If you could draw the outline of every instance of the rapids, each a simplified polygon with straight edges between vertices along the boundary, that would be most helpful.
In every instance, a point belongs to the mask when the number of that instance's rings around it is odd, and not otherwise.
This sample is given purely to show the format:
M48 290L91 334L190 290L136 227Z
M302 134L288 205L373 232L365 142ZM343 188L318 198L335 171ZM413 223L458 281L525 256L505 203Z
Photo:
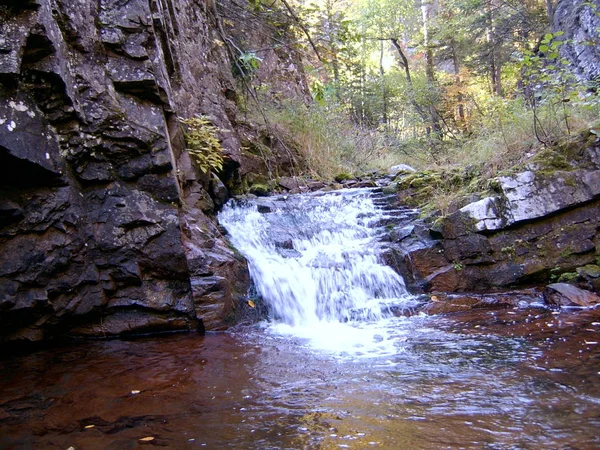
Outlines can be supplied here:
M393 354L400 331L389 325L394 316L392 309L396 311L414 306L417 301L407 292L403 278L380 260L380 254L385 248L383 223L390 225L390 219L409 220L413 216L398 214L406 211L385 210L375 203L374 196L382 196L369 188L302 195L293 195L228 204L219 216L220 223L227 229L231 243L247 258L251 275L259 296L270 312L271 322L266 327L274 333L305 338L312 347L345 353L355 351L361 354Z

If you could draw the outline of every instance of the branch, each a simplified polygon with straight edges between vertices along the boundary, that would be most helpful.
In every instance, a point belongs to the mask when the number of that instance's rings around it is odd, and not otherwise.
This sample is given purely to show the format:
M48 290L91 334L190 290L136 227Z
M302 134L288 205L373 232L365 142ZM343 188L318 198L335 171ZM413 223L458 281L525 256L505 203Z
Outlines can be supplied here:
M280 0L284 5L292 17L305 34L319 61L322 63L324 63L315 44L310 35L310 34L297 15L289 3L285 0Z

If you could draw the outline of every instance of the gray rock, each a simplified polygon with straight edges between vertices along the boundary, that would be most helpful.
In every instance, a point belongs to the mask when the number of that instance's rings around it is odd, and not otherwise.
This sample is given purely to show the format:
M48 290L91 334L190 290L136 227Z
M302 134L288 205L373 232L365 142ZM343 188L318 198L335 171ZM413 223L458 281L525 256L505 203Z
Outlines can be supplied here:
M560 47L560 54L568 60L575 73L581 80L590 82L600 77L600 50L598 45L589 45L597 39L597 31L600 27L600 18L597 14L598 10L593 8L592 4L598 6L597 2L588 3L575 0L558 0L555 10L553 27L555 31L561 31L565 33L561 38L565 44Z
M542 175L531 171L527 171L511 176L497 177L500 193L497 197L488 197L465 206L456 213L450 216L450 221L460 221L466 225L464 232L472 231L481 232L499 230L516 223L542 218L570 207L590 201L600 195L600 170L576 170L572 171L557 171L549 175Z
M391 176L395 176L399 174L401 172L416 172L416 170L410 166L406 164L401 164L393 166L388 170L388 174Z

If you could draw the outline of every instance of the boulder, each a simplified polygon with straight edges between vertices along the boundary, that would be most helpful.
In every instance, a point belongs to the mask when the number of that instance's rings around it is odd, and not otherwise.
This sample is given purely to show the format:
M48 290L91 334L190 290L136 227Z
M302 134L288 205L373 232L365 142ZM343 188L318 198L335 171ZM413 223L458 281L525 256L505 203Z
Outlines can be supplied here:
M600 296L594 293L577 287L570 284L562 283L555 283L547 286L544 292L544 297L545 303L552 306L567 307L592 307L600 304Z
M278 180L278 185L285 189L289 191L296 189L300 189L301 185L296 177L280 177Z
M388 171L388 175L392 176L393 177L397 176L399 173L404 172L416 172L416 170L412 167L406 164L398 164L400 165L395 165L391 167Z

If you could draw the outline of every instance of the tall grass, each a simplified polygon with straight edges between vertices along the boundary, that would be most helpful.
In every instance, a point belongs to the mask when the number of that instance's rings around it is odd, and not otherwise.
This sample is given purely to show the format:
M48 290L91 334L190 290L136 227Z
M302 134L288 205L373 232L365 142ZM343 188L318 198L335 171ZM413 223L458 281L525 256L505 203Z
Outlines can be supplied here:
M579 134L581 130L600 126L600 98L598 94L584 93L565 103L562 97L549 95L536 99L535 108L519 97L511 99L488 97L481 100L478 106L476 115L470 117L469 131L434 143L420 139L403 138L401 134L362 126L354 122L341 106L332 101L325 104L317 103L309 105L289 100L277 104L264 102L263 111L273 129L287 135L295 144L312 177L331 180L339 173L359 174L373 170L385 170L395 164L404 163L419 169L441 169L475 167L482 178L488 179L512 168L523 165L542 149L555 146Z
M559 146L578 134L583 130L588 130L598 125L600 114L600 101L570 102L563 102L559 99L548 98L534 107L528 106L522 98L510 99L490 98L482 110L482 114L471 123L472 134L450 142L438 161L430 160L430 165L443 167L447 166L458 167L469 165L480 166L487 177L492 177L515 166L522 165L542 149Z
M372 170L378 170L391 166L395 159L386 144L386 136L376 130L355 124L339 105L333 104L322 104L316 103L308 106L300 102L287 101L277 106L268 106L263 110L273 128L286 131L293 140L313 177L330 180L340 173L359 174Z

